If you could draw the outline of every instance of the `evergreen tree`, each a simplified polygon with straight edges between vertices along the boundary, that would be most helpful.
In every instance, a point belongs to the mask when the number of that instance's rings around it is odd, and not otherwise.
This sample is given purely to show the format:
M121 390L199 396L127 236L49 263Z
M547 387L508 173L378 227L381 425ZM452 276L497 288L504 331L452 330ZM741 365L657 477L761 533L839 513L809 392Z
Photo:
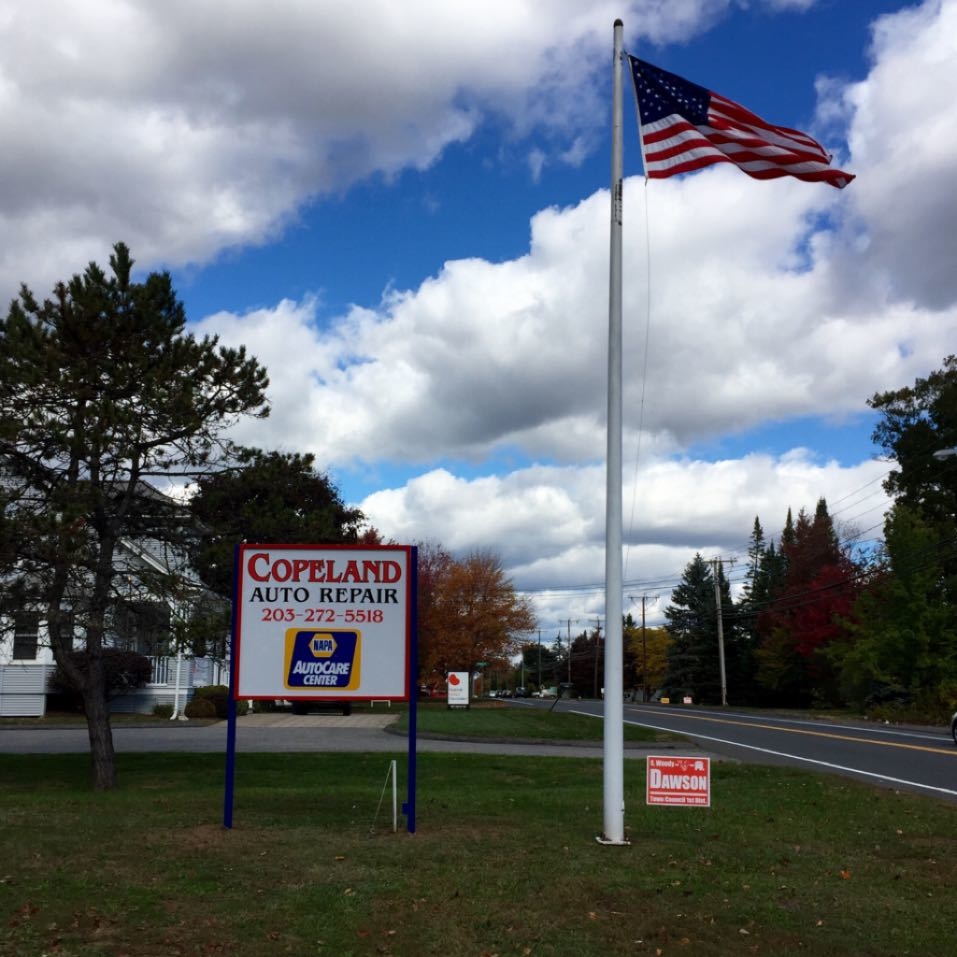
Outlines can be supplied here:
M228 599L232 593L233 554L236 544L243 542L267 544L354 544L358 542L364 515L357 509L346 506L329 478L316 469L312 454L291 454L243 448L236 451L234 467L199 478L196 493L190 501L190 509L197 519L202 533L194 539L191 558L195 568L209 588Z
M745 605L750 603L757 584L766 553L766 547L764 533L758 516L756 516L754 522L747 550L748 560L748 568L742 592Z
M671 602L664 613L671 642L668 649L668 669L665 685L676 692L690 693L698 701L717 703L721 701L721 688L714 578L711 566L697 553L685 570L681 581L672 593ZM734 633L727 627L734 618L728 583L719 568L719 582L725 626L726 671L731 658L732 670L736 670Z
M122 562L121 542L133 540L178 541L185 524L183 512L143 481L152 472L215 469L230 448L224 431L242 415L266 416L266 372L241 349L225 349L212 338L197 339L185 332L185 310L177 299L168 274L150 274L141 284L132 280L133 260L124 244L115 245L108 275L93 262L84 273L56 286L51 299L39 302L25 286L0 325L0 461L4 465L0 538L8 583L15 579L19 602L43 618L57 665L81 693L88 726L95 788L111 788L115 783L113 741L106 699L105 638L109 612L117 597L115 585L129 574L129 564ZM74 633L84 646L83 668L74 658Z

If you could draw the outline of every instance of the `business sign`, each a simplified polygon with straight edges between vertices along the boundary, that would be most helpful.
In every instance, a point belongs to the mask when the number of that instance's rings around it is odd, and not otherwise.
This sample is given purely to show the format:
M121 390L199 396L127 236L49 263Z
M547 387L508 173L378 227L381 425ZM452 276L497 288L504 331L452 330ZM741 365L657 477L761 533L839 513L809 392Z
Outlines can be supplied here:
M410 647L411 581L411 549L403 546L315 546L242 544L238 549L235 617L237 669L236 698L291 699L370 699L403 700L408 698L408 656Z
M447 703L449 707L469 707L469 672L450 672L447 676Z
M646 804L654 805L710 807L710 759L706 758L651 756L647 756Z

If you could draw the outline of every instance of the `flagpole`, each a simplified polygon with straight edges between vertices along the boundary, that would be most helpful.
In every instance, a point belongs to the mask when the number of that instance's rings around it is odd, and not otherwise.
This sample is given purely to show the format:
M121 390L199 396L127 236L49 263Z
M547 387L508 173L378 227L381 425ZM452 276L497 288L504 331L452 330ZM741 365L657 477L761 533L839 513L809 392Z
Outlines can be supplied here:
M605 605L606 631L604 673L604 716L603 833L598 839L601 843L617 845L629 843L624 838L623 751L623 678L622 611L623 578L622 559L622 204L623 182L622 92L623 22L618 18L614 25L610 253L609 292L608 395L606 481L606 557Z

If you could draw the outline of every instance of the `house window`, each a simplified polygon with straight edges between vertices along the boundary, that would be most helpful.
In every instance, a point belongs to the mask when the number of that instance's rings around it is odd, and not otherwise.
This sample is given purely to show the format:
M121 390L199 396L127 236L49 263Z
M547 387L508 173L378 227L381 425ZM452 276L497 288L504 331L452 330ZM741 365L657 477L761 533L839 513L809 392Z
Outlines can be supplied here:
M39 614L31 611L16 611L14 615L14 625L13 660L36 660L38 646Z
M170 607L164 603L143 601L120 601L114 608L113 624L118 646L150 656L160 656L168 654L171 623Z

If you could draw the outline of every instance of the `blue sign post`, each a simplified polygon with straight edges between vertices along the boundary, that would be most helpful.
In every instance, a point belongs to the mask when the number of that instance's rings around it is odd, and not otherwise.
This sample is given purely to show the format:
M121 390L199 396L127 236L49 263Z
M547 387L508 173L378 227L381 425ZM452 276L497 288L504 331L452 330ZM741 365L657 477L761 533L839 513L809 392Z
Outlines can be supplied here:
M236 546L231 644L231 659L223 826L232 828L235 776L237 705L238 700L347 701L392 700L409 702L408 800L403 806L409 832L415 832L417 692L417 548L413 546L366 546L244 545Z

